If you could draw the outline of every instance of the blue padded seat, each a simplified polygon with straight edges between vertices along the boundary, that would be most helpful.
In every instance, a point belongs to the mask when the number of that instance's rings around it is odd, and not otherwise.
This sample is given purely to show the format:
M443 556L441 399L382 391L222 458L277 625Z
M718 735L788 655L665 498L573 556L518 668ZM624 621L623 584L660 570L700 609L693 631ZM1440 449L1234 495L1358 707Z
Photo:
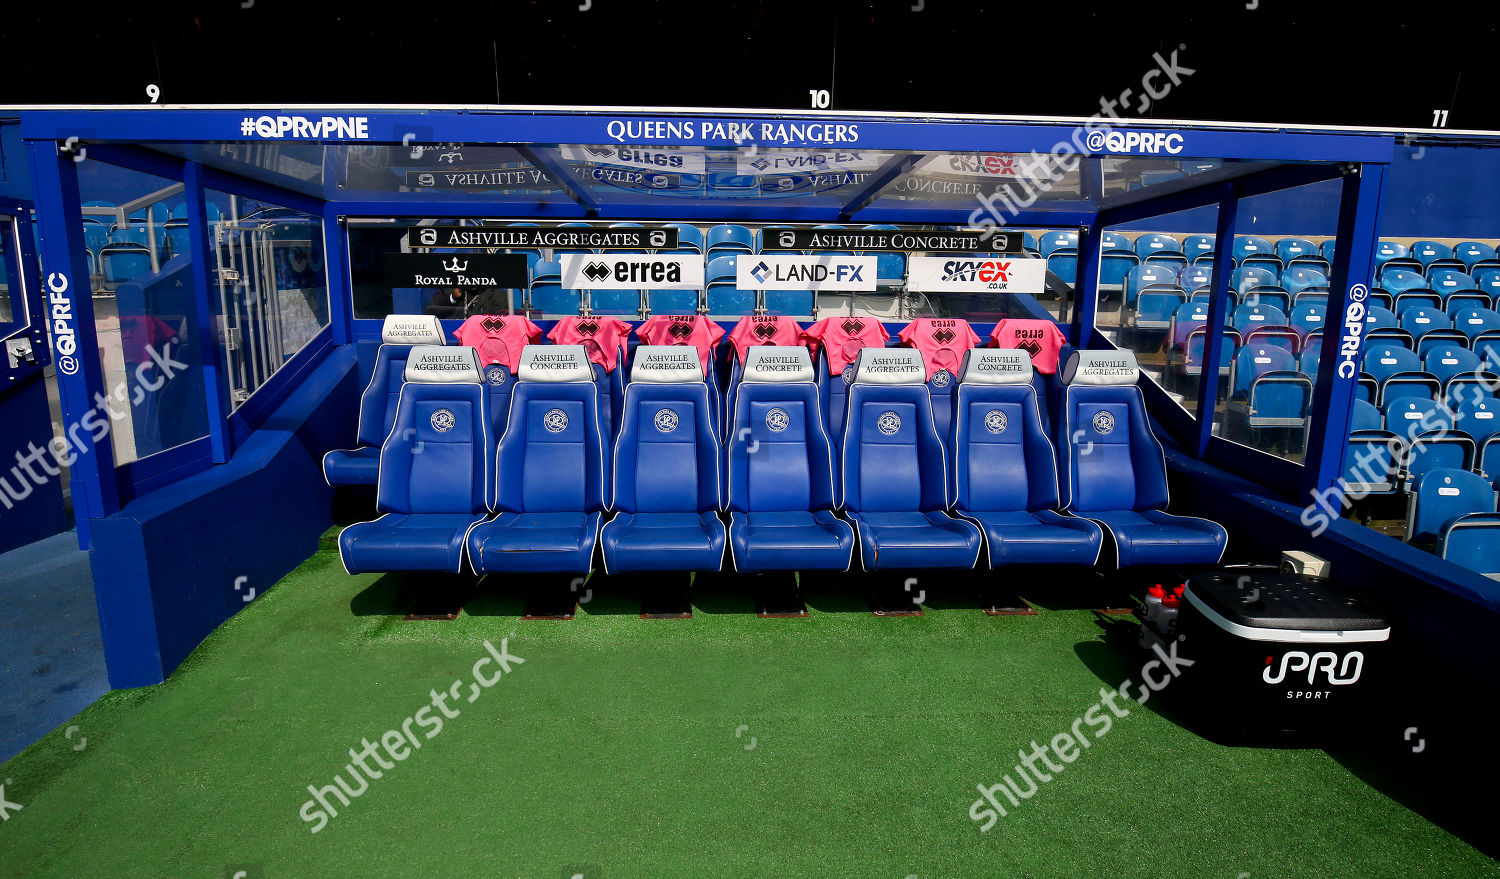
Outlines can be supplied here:
M428 315L387 315L382 330L382 343L377 352L370 380L361 396L356 439L359 444L355 449L328 451L322 461L325 482L332 487L363 485L374 486L377 482L381 447L389 433L394 420L408 354L413 345L445 345L444 334L437 317Z
M505 433L498 445L495 472L501 475L495 490L497 517L474 528L467 538L468 555L475 573L526 572L588 573L604 510L604 454L609 445L603 434L598 389L587 353L583 345L525 346L521 355Z
M1101 528L1089 520L1063 516L1056 511L1059 504L1055 451L1042 425L1029 355L1018 349L970 349L962 367L950 444L953 450L956 493L955 513L980 527L990 567L1019 564L1095 564L1104 541Z
M641 571L719 571L727 540L717 513L721 506L719 444L711 415L714 406L696 347L642 345L637 348L623 403L623 420L613 459L613 507L619 512L603 527L600 539L607 573Z
M856 528L863 570L922 568L972 568L982 547L982 537L974 523L949 517L944 511L948 504L947 466L942 444L933 423L931 397L925 382L925 367L917 349L861 349L854 379L848 390L847 416L842 443L841 505Z
M849 570L855 535L849 524L833 516L833 475L831 447L820 413L812 362L805 346L756 346L749 350L733 401L728 457L728 538L735 569L743 573L806 570Z
M1496 509L1495 488L1486 478L1456 468L1435 468L1418 476L1414 481L1408 505L1407 526L1407 541L1442 540L1456 523L1473 514L1495 513Z
M1130 351L1077 351L1070 358L1062 376L1065 386L1062 417L1056 433L1064 472L1060 483L1065 511L1095 521L1109 531L1115 541L1118 568L1146 565L1210 565L1219 562L1227 543L1227 532L1220 524L1204 519L1170 515L1164 511L1169 502L1164 451L1149 427L1142 393L1136 384L1140 371Z
M495 449L476 350L469 347L416 346L410 352L392 430L381 449L376 508L384 514L375 521L351 525L339 535L340 556L347 572L436 571L459 573L463 569L465 539L471 529L486 518L495 482L491 471Z

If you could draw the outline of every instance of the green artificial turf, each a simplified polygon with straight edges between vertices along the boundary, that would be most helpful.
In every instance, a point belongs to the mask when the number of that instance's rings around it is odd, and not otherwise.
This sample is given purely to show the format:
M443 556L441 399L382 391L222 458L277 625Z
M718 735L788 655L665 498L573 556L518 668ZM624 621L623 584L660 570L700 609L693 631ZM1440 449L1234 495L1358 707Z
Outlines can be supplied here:
M1017 749L1064 731L1140 662L1106 641L1105 623L1087 610L1043 610L1038 616L986 616L972 605L930 603L923 617L878 618L838 590L809 594L809 618L758 619L743 596L703 594L690 620L641 620L634 600L600 590L571 622L522 622L520 599L486 585L454 622L407 622L394 613L394 579L344 574L335 551L323 550L213 634L164 685L109 695L36 744L0 768L6 799L23 807L0 825L0 875L8 877L361 877L766 877L969 879L973 877L1190 877L1194 879L1500 876L1493 860L1371 786L1322 751L1230 748L1202 739L1148 707L1137 706L1037 793L983 834L968 814L978 786L1014 772ZM430 703L429 691L472 680L471 667L504 638L523 662L422 743L315 835L299 815L311 785L332 784L363 737L375 739Z

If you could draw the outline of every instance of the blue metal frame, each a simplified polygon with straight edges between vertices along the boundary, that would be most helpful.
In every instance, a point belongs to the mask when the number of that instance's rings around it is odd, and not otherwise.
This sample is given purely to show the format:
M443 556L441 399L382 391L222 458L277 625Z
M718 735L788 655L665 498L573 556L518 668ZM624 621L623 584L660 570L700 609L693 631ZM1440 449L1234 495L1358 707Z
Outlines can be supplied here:
M80 425L104 392L102 366L96 354L98 346L90 295L76 165L71 155L61 153L53 142L29 144L41 238L42 291L47 299L49 320L55 323L58 310L65 308L72 322L76 347L75 354L54 353L59 394L67 433L80 451L68 473L80 547L91 548L91 519L107 516L121 508L113 451L107 435L96 442L90 429L73 430L73 425ZM71 371L66 368L69 356L76 364Z
M1321 429L1315 427L1309 440L1304 478L1301 487L1305 494L1333 487L1343 474L1343 461L1363 351L1365 323L1361 317L1352 353L1343 351L1343 331L1329 339L1335 327L1343 327L1352 304L1368 294L1368 284L1350 281L1372 277L1373 253L1376 242L1385 169L1384 165L1349 166L1344 178L1332 274L1328 313L1330 327L1326 327L1312 403L1314 412L1320 414ZM1338 367L1347 358L1352 359L1353 371L1340 375Z
M1085 124L1031 123L995 118L904 117L886 114L856 114L755 112L726 115L720 110L681 109L665 114L600 108L558 111L517 108L456 109L423 111L367 109L247 110L142 108L126 110L34 110L21 112L23 139L64 140L73 135L93 142L167 143L235 141L306 143L402 143L415 133L424 141L508 144L570 144L647 143L660 145L886 149L936 152L969 151L1049 154L1061 143L1076 143L1087 156L1152 156L1171 159L1206 158L1325 162L1390 162L1393 142L1391 136L1278 129L1245 131L1197 129L1140 122L1113 121L1109 127L1121 133L1175 133L1181 138L1174 153L1159 148L1110 148L1108 138L1089 137ZM364 135L314 137L304 128L290 127L267 134L256 132L256 119L319 122L324 117L365 120Z
M203 166L196 162L187 162L183 169L191 251L197 338L201 340L202 353L201 364L208 416L210 446L214 463L226 463L232 453L232 441L224 420L230 410L223 374L222 357L210 294L211 286L208 267L208 254L215 252L209 238Z

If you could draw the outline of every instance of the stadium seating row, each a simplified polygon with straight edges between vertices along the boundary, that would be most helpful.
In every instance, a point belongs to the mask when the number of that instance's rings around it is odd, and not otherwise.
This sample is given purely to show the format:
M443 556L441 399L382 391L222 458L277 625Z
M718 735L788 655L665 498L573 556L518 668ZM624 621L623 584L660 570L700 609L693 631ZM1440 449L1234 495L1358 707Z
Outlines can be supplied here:
M972 567L985 546L992 564L1096 562L1106 529L1114 536L1117 565L1213 563L1223 554L1225 532L1212 522L1167 516L1164 459L1146 421L1132 357L1079 351L1069 365L1056 456L1039 412L1027 353L1013 349L973 349L961 371L947 444L939 437L920 351L864 348L848 385L843 437L827 431L809 354L803 346L750 348L732 396L728 450L713 423L714 403L699 358L691 347L642 345L635 351L612 455L599 404L599 386L581 345L527 346L513 387L504 432L496 444L477 357L470 348L417 347L410 351L392 425L379 453L377 499L382 519L348 528L339 541L348 570L461 570L466 558L476 573L513 570L587 572L596 540L608 571L719 570L726 545L736 571L847 569L856 542L864 569Z

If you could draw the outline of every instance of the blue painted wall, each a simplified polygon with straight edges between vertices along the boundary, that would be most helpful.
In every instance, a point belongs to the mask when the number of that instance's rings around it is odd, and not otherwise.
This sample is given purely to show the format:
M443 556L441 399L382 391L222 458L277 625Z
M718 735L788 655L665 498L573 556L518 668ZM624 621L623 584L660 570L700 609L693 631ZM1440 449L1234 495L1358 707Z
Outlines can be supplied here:
M332 524L331 491L322 478L321 455L327 449L353 446L359 392L355 348L348 346L331 350L266 421L235 452L232 460L138 497L113 516L94 520L92 564L111 686L119 689L162 682L211 631L245 604L243 599L253 587L258 595L315 552L320 535Z

